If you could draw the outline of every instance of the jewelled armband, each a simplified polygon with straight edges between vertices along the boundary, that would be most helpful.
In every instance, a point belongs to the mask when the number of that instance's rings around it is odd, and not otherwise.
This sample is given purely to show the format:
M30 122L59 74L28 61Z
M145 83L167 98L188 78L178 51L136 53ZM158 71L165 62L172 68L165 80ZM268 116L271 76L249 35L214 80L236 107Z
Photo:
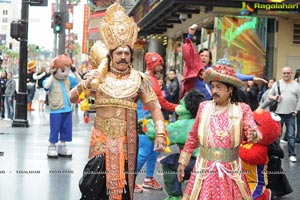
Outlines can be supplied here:
M77 85L76 89L79 94L79 97L83 92L85 95L85 97L89 97L91 93L91 88L88 88L86 85L86 80L84 80L80 82L81 83Z
M91 88L92 87L87 87L86 83L87 85L87 80L84 80L82 84L84 90L90 90Z
M189 163L190 159L192 155L192 154L182 151L181 150L180 156L178 162L179 163L185 166L187 166Z
M72 91L74 91L77 96L78 98L80 94L78 91L78 90L76 86Z
M155 122L156 136L157 137L164 137L166 138L167 136L164 123L162 120L159 120Z
M73 89L78 96L78 98L83 91L83 88L81 84L79 84Z
M170 147L169 147L171 143L169 137L168 138L168 133L165 129L165 125L163 121L159 120L155 123L156 135L156 137L162 137L166 139L166 144L165 153L171 153L171 151Z

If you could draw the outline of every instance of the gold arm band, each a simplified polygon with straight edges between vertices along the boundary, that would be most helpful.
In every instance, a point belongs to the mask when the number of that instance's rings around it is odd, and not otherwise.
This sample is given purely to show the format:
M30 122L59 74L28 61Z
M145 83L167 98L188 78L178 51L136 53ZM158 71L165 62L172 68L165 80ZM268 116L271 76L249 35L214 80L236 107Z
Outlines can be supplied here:
M79 93L77 89L79 88L75 87L74 90L77 96L79 96Z
M157 120L155 123L155 127L157 135L161 134L165 135L165 125L163 121L161 120Z
M89 89L86 84L87 82L87 80L84 80L82 86L83 84L83 88L89 90L92 88L90 87Z
M164 135L156 135L156 139L157 137L161 137L165 139L166 141L166 136Z
M81 81L77 86L76 88L78 93L81 94L83 91L85 95L85 97L89 97L91 93L91 89L87 88L86 85L85 81Z
M192 155L192 154L182 151L181 150L180 156L178 162L186 167L189 163L190 159Z
M83 90L83 88L82 83L80 83L76 86L76 90L78 93L79 95Z

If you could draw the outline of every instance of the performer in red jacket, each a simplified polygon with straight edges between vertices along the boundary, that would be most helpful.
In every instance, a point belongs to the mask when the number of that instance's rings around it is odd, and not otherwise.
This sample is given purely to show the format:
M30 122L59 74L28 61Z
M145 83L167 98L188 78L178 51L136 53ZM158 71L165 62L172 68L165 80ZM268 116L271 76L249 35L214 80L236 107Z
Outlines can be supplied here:
M205 70L204 69L201 58L192 41L193 35L195 34L197 25L193 23L193 25L189 27L189 32L184 44L182 48L183 52L183 58L185 62L185 67L184 65L183 73L182 86L180 94L180 99L184 96L186 92L193 88L194 88L196 78L197 78L201 70Z
M155 53L147 53L145 57L146 61L146 72L145 74L149 75L149 76L151 83L152 88L157 96L161 107L162 108L171 112L175 112L175 107L179 104L174 104L170 102L167 101L164 97L158 84L158 82L155 76L156 73L162 71L164 62L162 57L159 54Z
M153 178L158 153L152 149L154 149L154 143L147 137L143 131L139 131L139 148L137 162L137 171L138 173L146 162L146 177L143 183L143 188L158 190L162 190L162 186ZM164 97L158 84L155 74L162 71L164 62L162 58L159 54L155 53L148 53L145 55L146 65L146 71L145 73L150 80L151 87L155 93L158 99L161 108L171 112L175 112L175 107L179 104L174 104L167 101ZM142 118L147 118L150 114L147 108L145 106L141 112ZM137 192L141 192L144 190L140 186L136 184L134 191ZM139 111L139 105L138 107L138 113Z

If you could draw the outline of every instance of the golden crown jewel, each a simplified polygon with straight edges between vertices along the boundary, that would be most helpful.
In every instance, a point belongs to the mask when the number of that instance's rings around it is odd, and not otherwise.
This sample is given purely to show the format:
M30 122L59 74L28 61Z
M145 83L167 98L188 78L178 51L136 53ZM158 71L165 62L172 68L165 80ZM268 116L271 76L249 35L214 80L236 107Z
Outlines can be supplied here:
M107 8L106 15L101 19L99 28L100 40L106 45L109 50L114 49L118 47L119 46L125 47L127 45L131 48L133 49L134 44L136 41L137 37L138 29L137 25L133 19L133 18L127 16L125 12L123 7L117 3L113 3L110 7Z

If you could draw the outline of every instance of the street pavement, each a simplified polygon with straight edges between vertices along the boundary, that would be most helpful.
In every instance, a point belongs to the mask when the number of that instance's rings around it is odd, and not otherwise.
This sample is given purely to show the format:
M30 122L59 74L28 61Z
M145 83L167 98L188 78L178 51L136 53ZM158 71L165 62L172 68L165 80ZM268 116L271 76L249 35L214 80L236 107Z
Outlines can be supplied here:
M47 159L47 153L49 130L49 111L40 112L37 110L28 113L29 128L12 128L11 121L0 120L0 151L4 151L4 156L0 156L0 200L79 200L81 195L78 185L79 179L81 178L83 169L88 160L89 138L94 114L90 113L90 121L88 124L83 121L83 112L78 108L74 108L73 113L73 141L67 145L73 152L72 158ZM145 190L142 194L136 193L134 199L141 200L163 199L167 196L164 190L155 191ZM163 183L160 164L158 162L155 177L160 183ZM145 175L141 173L137 178L137 183L142 184Z
M39 112L38 110L28 113L29 128L11 128L11 121L0 120L0 151L4 151L4 155L0 157L0 200L78 200L81 194L78 187L78 182L81 177L83 168L88 160L89 138L94 113L90 115L90 121L88 124L83 122L83 112L74 107L73 116L73 141L67 145L73 150L73 158L68 158L48 159L46 155L47 151L49 131L49 111ZM295 200L300 199L299 185L300 183L300 156L298 156L298 163L290 163L287 157L283 159L283 169L287 175L294 192L281 198L283 200ZM134 193L134 200L161 200L167 197L165 190L151 190L145 189L143 193ZM163 185L163 178L161 172L161 164L158 162L156 166L155 178ZM141 185L146 174L140 173L137 177L137 183ZM287 152L287 144L282 144L283 149ZM300 152L300 145L297 145L297 151ZM161 154L158 160L162 158L166 154ZM173 153L177 150L173 147ZM142 171L146 171L143 167Z

